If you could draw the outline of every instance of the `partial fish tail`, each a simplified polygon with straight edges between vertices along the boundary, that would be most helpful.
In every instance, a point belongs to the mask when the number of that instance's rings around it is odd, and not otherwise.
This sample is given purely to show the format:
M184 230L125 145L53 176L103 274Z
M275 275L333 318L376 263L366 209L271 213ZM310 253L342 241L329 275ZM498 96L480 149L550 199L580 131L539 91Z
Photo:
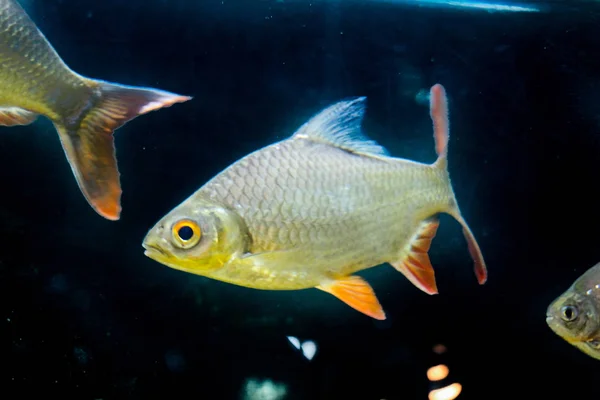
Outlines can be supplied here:
M78 114L54 122L64 150L80 188L86 199L95 211L106 219L119 220L121 209L120 201L121 195L120 177L116 159L113 133L116 129L138 116L165 107L190 100L190 97L148 88L133 87L95 80L86 80L94 92L89 101L89 105Z
M444 87L440 84L435 84L430 90L429 101L430 99L430 114L433 124L433 126L436 154L439 156L434 165L442 169L447 169L447 158L449 138L449 121L447 96Z
M437 84L430 89L430 114L433 124L434 135L436 151L438 158L433 165L436 167L447 171L447 159L449 136L448 102L444 86ZM487 279L487 269L479 246L473 234L461 213L453 194L453 197L449 207L445 212L453 217L461 224L464 236L467 242L469 251L474 263L474 270L479 284L484 284Z

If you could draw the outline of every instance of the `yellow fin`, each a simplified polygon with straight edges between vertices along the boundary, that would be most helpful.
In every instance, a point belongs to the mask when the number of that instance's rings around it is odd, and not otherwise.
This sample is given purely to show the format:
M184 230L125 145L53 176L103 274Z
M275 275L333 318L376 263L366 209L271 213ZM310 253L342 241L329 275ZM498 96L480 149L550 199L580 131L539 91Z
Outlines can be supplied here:
M142 114L178 103L187 101L192 98L158 90L126 86L100 81L89 81L89 85L97 89L92 107L82 114L66 120L64 125L55 122L62 145L82 193L97 213L109 220L119 220L121 208L120 203L121 189L114 144L113 132L130 120Z
M17 107L0 107L0 126L7 126L28 125L35 121L39 115L39 114Z
M435 274L429 258L428 253L432 240L435 236L439 225L439 220L436 218L431 218L422 222L412 240L408 243L407 247L402 253L403 255L401 260L390 263L394 268L405 275L414 285L426 293L431 294L437 294L438 292L435 278Z
M315 287L336 297L351 307L377 320L385 320L386 316L373 290L369 284L359 276L350 276L338 279L326 284Z

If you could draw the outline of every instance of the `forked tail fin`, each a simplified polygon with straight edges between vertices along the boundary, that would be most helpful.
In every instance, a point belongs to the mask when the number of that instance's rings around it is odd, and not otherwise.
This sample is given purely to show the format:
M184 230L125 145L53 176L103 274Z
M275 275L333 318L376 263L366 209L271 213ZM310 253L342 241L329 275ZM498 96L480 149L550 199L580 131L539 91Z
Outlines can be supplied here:
M434 164L435 167L447 170L447 156L449 137L448 101L444 87L440 84L435 84L430 90L430 113L433 124L435 146L438 158ZM464 236L467 242L469 251L474 263L474 270L479 284L484 284L487 279L487 269L481 251L477 242L467 223L462 216L455 199L452 200L450 208L444 211L455 218L462 226Z
M130 87L102 81L86 80L94 91L90 102L90 106L79 114L61 121L54 121L64 150L80 188L86 199L95 211L106 219L119 220L121 210L120 199L121 195L120 176L116 160L113 134L116 129L138 116L177 103L188 101L192 98L149 88Z

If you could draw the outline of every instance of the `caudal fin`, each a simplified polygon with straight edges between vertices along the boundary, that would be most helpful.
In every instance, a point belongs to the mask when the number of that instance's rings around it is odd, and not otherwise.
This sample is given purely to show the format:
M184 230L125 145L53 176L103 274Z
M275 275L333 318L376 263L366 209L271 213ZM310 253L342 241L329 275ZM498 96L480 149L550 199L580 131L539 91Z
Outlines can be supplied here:
M190 100L190 97L153 89L126 86L100 81L89 80L89 85L95 90L90 101L91 106L79 115L60 121L54 121L64 150L80 188L86 199L95 211L106 219L119 220L121 209L120 200L121 194L120 177L116 159L113 133L116 129L138 116L165 107Z
M447 169L447 156L449 137L448 101L444 87L440 84L435 84L430 90L430 114L433 124L436 153L438 154L438 158L434 164L435 167ZM478 244L473 234L465 220L462 216L455 200L454 200L450 209L445 211L455 218L461 225L463 230L463 234L467 242L469 251L474 263L474 270L479 284L484 284L487 280L487 270L484 259Z

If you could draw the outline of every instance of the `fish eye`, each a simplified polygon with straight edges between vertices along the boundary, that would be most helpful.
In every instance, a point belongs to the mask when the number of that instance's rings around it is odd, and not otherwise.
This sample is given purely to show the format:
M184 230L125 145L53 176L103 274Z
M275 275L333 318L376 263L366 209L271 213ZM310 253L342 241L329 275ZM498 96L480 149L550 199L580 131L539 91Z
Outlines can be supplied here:
M186 218L175 223L172 228L172 233L174 244L183 249L188 249L194 246L198 243L200 239L202 234L199 225L195 222Z
M568 305L570 306L563 306L561 309L561 317L564 321L569 322L571 322L577 319L578 315L579 315L577 307Z

